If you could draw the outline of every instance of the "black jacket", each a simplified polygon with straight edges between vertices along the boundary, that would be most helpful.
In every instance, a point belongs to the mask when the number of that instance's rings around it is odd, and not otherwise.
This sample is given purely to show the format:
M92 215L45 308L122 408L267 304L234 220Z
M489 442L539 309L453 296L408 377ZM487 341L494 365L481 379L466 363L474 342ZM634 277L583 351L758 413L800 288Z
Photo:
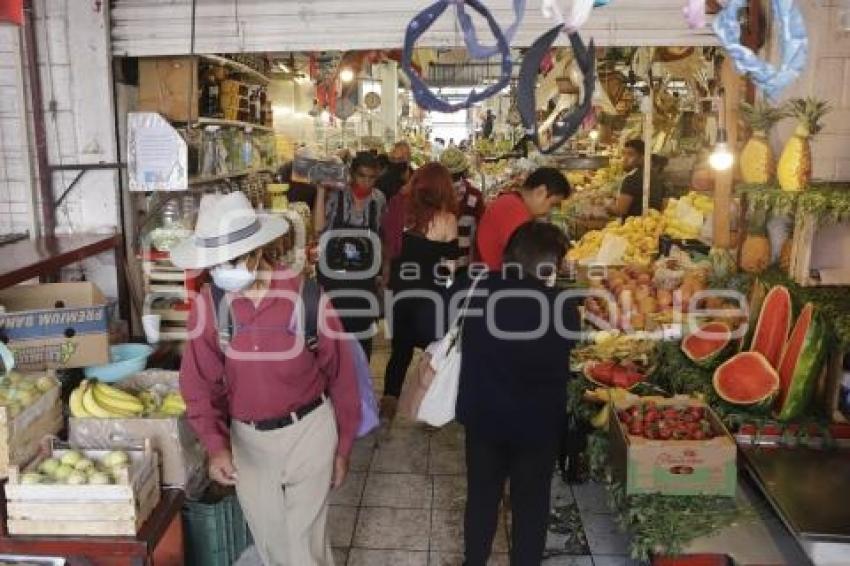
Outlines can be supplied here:
M566 388L569 376L569 359L573 341L563 336L565 328L577 333L579 324L575 300L558 301L558 291L546 287L534 278L517 276L505 278L492 271L488 278L479 282L476 290L487 293L488 298L476 296L469 304L474 313L467 316L463 327L461 343L461 371L457 410L457 420L480 434L491 435L494 440L507 439L523 442L535 442L560 433L566 410ZM538 328L538 335L529 340L496 336L493 332L510 333L528 332ZM474 314L475 309L481 309L481 314ZM488 317L495 324L487 325ZM556 319L562 323L559 330Z

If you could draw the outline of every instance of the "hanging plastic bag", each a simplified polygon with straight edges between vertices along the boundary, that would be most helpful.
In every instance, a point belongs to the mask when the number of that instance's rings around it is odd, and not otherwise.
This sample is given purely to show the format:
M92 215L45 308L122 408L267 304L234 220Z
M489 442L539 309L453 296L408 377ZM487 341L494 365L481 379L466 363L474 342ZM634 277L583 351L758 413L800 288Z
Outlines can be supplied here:
M372 384L372 376L370 366L362 347L357 340L351 339L347 341L352 350L361 404L361 419L359 428L357 434L358 439L365 436L379 426L379 419L378 404L374 392Z

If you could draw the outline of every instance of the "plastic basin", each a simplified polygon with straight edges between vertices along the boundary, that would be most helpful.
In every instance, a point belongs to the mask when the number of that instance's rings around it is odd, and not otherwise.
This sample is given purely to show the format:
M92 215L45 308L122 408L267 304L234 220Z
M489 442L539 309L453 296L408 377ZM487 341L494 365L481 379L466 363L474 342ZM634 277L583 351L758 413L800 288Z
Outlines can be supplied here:
M153 351L152 347L146 344L127 343L110 346L110 363L97 366L91 366L85 369L85 377L94 378L104 382L115 382L145 369L148 358Z

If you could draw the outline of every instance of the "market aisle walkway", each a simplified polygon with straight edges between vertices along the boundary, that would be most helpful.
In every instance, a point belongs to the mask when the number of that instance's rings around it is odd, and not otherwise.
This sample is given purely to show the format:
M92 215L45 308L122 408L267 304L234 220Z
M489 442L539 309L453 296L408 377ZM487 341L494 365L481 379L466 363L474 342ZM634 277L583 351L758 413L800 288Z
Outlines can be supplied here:
M398 424L358 441L352 456L352 472L345 486L333 495L329 523L337 566L461 566L463 545L462 522L466 493L462 427L453 425L431 433L418 425ZM568 486L555 477L553 487L553 513L556 517L547 544L546 566L616 566L632 564L626 557L626 539L619 531L607 508L604 490L597 486ZM491 565L508 566L508 513L501 518ZM377 342L372 362L376 391L380 395L383 385L382 378L388 354L386 343Z

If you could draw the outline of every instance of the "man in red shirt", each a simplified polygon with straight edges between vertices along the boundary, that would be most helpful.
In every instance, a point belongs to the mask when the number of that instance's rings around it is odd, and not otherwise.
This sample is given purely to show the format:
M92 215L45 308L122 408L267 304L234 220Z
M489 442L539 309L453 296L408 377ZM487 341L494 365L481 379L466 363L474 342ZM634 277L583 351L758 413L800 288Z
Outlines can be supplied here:
M491 270L499 270L502 265L503 252L509 240L517 228L530 220L547 216L553 207L559 206L561 201L570 196L571 189L568 181L560 171L554 168L543 167L536 170L528 176L522 188L518 191L500 196L487 207L479 225L476 238L477 258Z

